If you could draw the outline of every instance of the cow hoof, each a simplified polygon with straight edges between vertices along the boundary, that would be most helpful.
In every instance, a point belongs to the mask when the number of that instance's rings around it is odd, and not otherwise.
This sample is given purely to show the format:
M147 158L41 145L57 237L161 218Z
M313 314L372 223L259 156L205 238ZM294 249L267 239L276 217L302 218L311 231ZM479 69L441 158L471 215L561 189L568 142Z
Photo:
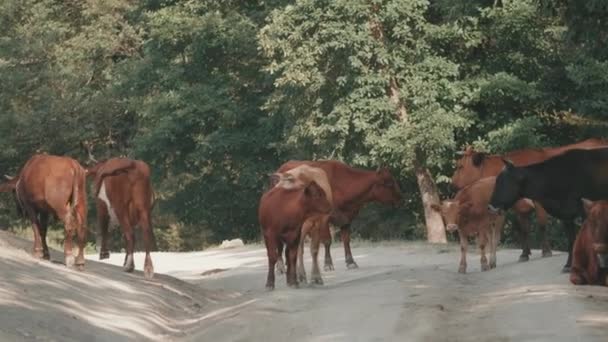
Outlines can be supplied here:
M529 261L529 256L527 255L521 255L519 258L518 262L525 262Z
M81 272L84 271L84 264L77 264L76 266L77 270Z
M487 264L482 264L481 266L481 270L483 271L487 271L490 270L490 266Z
M299 284L297 283L292 283L287 285L289 286L289 287L294 289L298 289L299 288Z
M99 256L99 260L107 259L111 256L110 255L109 251L102 251Z
M552 251L550 250L546 251L543 251L542 253L542 257L551 257L552 255Z
M490 269L495 269L496 267L496 263L491 263L490 265Z
M50 260L50 255L48 251L46 251L45 253L44 251L42 258L45 260Z
M151 267L144 269L144 275L145 279L151 280L154 276L154 269Z
M44 259L44 252L43 254L42 250L34 250L32 254L33 257L37 259Z
M75 260L74 256L70 255L65 257L65 263L66 267L71 268L75 265Z
M313 284L318 285L322 285L324 284L322 279L321 276L315 276L317 277L312 277L311 282Z
M275 289L275 288L274 284L267 284L265 287L267 291L271 291Z
M132 273L134 270L134 266L132 265L127 265L123 267L123 271L128 273Z
M571 267L568 265L566 265L562 268L561 273L570 273Z
M465 267L461 267L458 269L458 273L465 274L466 274L466 269Z
M333 264L325 264L324 267L324 271L328 272L329 271L333 271L335 270Z
M358 265L353 261L349 263L347 263L347 269L357 269L358 267Z

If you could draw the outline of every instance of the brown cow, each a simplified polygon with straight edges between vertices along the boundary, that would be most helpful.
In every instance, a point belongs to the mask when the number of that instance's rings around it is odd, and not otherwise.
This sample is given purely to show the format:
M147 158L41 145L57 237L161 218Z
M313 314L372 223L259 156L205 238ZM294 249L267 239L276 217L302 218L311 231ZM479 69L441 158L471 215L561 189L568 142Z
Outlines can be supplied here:
M297 252L302 225L311 216L323 214L329 214L332 208L322 189L314 181L304 187L288 189L281 187L274 187L263 194L260 200L258 215L268 255L268 273L266 287L269 291L275 288L275 267L279 254L279 249L286 245L287 265L287 285L297 288L296 266Z
M524 149L510 152L503 155L492 155L474 151L470 146L462 153L462 157L456 161L456 169L452 177L452 184L455 188L460 189L484 177L497 176L504 167L503 158L510 160L517 166L524 166L535 163L541 162L571 149L585 149L601 147L608 145L608 141L592 138L573 144L554 148ZM522 199L515 204L513 208L517 219L520 243L522 247L522 253L518 261L529 261L530 250L529 243L530 217L532 213L536 212L541 239L542 257L552 256L551 249L546 235L547 214L543 207L537 203Z
M389 171L381 168L377 171L369 171L350 167L342 162L330 160L321 160L319 161L287 161L276 172L284 172L304 164L323 169L327 174L333 194L334 210L339 211L332 214L332 218L340 218L339 222L331 222L340 226L341 238L344 245L346 266L350 269L358 267L353 258L350 246L350 224L365 204L375 201L380 203L396 205L401 201L401 193L397 183ZM325 271L334 269L330 252L331 238L324 242L325 248Z
M17 177L0 187L0 191L13 191L20 208L33 224L34 240L33 257L49 260L50 256L46 240L47 226L51 215L64 223L65 234L64 247L65 266L71 267L75 265L82 270L85 262L84 255L84 249L86 241L86 228L87 208L85 182L86 170L73 158L39 154L31 157L25 164ZM72 254L72 237L75 230L77 234L79 251L76 260Z
M100 259L109 258L109 253L107 244L108 238L108 225L121 226L126 243L126 252L123 271L130 272L134 271L134 263L133 256L135 240L134 228L139 227L142 231L146 253L144 268L144 274L147 279L153 278L154 271L150 253L154 243L154 236L152 228L151 215L153 204L153 191L150 181L150 168L145 162L126 158L110 158L87 169L88 176L94 180L94 191L96 202L98 226L101 234L101 242Z
M302 225L297 261L297 270L298 280L303 283L307 282L305 267L303 262L304 246L307 235L311 236L310 249L313 261L312 266L311 283L323 285L323 281L320 272L318 262L318 253L321 239L325 240L330 239L329 226L329 220L332 214L322 214L320 215L314 215L306 220ZM314 181L323 189L325 195L333 208L333 197L332 192L327 175L324 170L306 165L301 165L282 173L276 173L271 176L276 183L275 187L282 187L287 189L296 188L302 188ZM281 257L276 263L276 268L279 273L285 273Z
M496 267L496 254L497 246L500 240L501 231L504 224L504 216L490 213L487 208L495 183L497 177L488 177L477 181L459 191L453 199L444 201L441 206L434 204L430 206L441 213L446 225L446 230L450 232L457 230L459 235L461 250L461 258L458 273L466 273L466 257L468 242L468 237L477 236L477 240L481 255L481 268L483 272ZM489 247L490 259L489 265L486 257L485 250L486 246Z
M570 281L576 285L585 285L583 284L608 286L608 201L602 200L593 202L583 198L583 204L587 217L575 240L572 265L570 273Z

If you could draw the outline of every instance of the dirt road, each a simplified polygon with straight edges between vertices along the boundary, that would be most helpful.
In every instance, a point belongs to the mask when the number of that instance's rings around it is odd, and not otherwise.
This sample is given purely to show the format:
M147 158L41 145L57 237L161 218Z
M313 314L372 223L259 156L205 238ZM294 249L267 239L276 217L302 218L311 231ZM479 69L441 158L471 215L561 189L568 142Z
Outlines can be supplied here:
M606 341L608 334L608 289L597 287L573 287L559 271L564 261L563 253L543 260L535 250L531 262L516 264L518 250L499 250L497 270L481 273L477 254L469 255L469 274L461 275L456 272L459 253L455 246L437 247L416 243L395 243L355 245L353 250L360 269L346 271L343 258L335 257L336 271L323 273L325 286L288 289L282 276L277 278L277 290L265 292L266 257L261 246L190 253L155 253L153 258L157 272L164 273L150 282L144 280L141 272L125 274L111 264L120 265L125 255L115 254L106 262L98 264L96 256L90 256L85 273L68 270L62 265L32 260L22 248L31 248L30 244L3 233L0 237L0 268L4 284L0 289L0 340L82 341L156 340L171 341L509 341ZM141 270L143 255L137 254L135 267ZM334 257L342 254L341 246L335 246ZM59 253L53 259L61 260Z

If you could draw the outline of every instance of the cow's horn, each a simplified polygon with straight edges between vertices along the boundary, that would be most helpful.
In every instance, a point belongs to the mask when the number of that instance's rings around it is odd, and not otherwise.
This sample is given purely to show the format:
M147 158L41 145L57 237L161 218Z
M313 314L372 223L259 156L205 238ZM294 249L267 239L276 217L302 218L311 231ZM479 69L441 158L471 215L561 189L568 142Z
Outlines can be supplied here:
M461 156L465 154L465 152L463 151L458 151L454 154Z
M8 180L10 181L11 180L15 177L11 176L5 174L4 177Z

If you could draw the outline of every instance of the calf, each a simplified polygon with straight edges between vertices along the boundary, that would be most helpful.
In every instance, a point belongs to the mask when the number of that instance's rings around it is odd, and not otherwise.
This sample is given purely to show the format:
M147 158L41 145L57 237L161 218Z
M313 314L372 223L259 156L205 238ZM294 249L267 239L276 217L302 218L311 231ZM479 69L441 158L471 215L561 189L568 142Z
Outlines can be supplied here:
M153 205L153 191L150 180L150 169L145 162L126 158L110 158L87 169L88 176L94 180L94 191L96 202L98 226L101 234L101 242L100 259L109 258L108 243L108 225L120 226L126 242L126 252L123 271L130 272L134 271L134 262L133 258L135 239L134 229L138 227L142 230L145 252L144 275L148 280L153 277L154 271L150 253L154 243L154 237L151 219L151 212Z
M64 250L65 265L69 267L76 265L81 271L84 267L84 249L86 241L86 228L87 208L85 182L86 171L77 161L71 158L42 154L31 156L25 164L17 177L0 187L0 191L13 191L21 211L32 221L34 236L34 242L33 253L34 257L49 260L50 256L46 240L47 227L51 215L63 222L65 231ZM74 259L72 248L72 238L75 231L78 238L78 255Z
M496 267L496 251L500 238L501 231L504 224L504 216L490 213L486 210L495 182L495 177L488 177L477 181L459 191L453 199L444 201L440 206L433 204L431 207L441 213L446 225L446 230L451 232L457 230L459 237L461 249L461 258L458 273L466 273L466 257L468 242L468 237L477 236L477 240L481 255L481 268L483 272ZM489 265L486 257L485 250L486 246L489 247L490 259Z
M296 275L296 268L297 250L300 239L301 227L307 219L315 215L329 214L332 208L331 204L322 190L317 183L313 181L305 187L288 189L281 187L273 187L262 195L258 210L258 215L268 255L268 272L266 288L271 291L275 286L275 265L278 258L279 248L286 244L287 266L287 285L297 288L298 282Z
M297 272L299 282L307 283L305 267L303 262L304 246L307 235L311 237L310 249L313 261L312 267L311 282L317 284L323 284L318 263L318 254L321 238L324 242L330 239L329 226L329 221L331 214L325 214L321 215L315 215L306 220L302 226L298 254ZM273 179L272 183L276 183L274 187L282 187L288 189L305 187L312 182L316 182L322 189L329 202L333 207L332 193L327 176L324 170L306 165L301 165L282 173L276 173L272 175ZM279 251L279 258L277 262L277 270L280 274L284 272L284 268ZM332 210L332 214L337 211Z
M542 162L522 167L517 167L507 160L503 161L506 165L497 178L495 187L488 208L492 211L509 209L520 198L528 198L540 203L547 211L551 215L564 221L564 226L568 240L568 259L561 272L569 272L572 259L572 252L575 236L574 219L585 215L581 200L584 197L593 200L608 199L608 148L597 148L595 149L579 149L571 150Z
M583 198L583 206L586 213L587 217L582 227L577 236L574 244L572 265L570 273L570 281L576 285L585 285L583 284L608 286L608 201L604 200L593 202Z

